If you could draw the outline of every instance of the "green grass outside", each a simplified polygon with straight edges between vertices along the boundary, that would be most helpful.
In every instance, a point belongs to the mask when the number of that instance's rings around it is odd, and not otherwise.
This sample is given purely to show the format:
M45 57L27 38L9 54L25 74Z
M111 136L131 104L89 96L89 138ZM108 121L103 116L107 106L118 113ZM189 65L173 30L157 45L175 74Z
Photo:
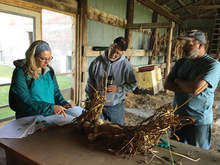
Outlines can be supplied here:
M0 89L0 106L4 105L8 105L9 104L8 101L9 87L11 86L1 86ZM66 76L57 76L57 81L60 89L70 88L71 86L71 78ZM0 78L11 78L13 73L14 67L7 66L3 65L0 65ZM1 108L0 111L0 119L6 118L9 117L14 116L15 112L8 107L4 108Z
M13 71L15 67L12 67L4 65L0 65L0 78L11 78L12 76Z

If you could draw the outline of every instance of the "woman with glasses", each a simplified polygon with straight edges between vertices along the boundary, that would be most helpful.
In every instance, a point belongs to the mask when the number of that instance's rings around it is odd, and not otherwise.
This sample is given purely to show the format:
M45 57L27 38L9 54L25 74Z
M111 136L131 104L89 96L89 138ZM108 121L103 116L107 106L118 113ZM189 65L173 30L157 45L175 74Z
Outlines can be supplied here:
M32 43L28 49L25 54L26 58L22 60L17 60L13 62L16 67L13 73L11 88L12 92L13 91L16 102L16 118L19 118L34 115L43 115L56 114L56 115L60 114L66 117L65 110L69 108L74 106L65 100L60 92L55 75L53 69L48 63L54 58L51 55L51 50L48 43L41 40L39 40Z

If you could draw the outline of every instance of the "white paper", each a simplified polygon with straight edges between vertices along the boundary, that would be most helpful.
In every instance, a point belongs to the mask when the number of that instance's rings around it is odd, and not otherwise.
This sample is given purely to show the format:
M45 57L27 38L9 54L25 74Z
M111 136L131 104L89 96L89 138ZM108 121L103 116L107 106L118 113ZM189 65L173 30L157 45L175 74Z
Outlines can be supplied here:
M66 113L67 118L66 118L62 115L53 115L45 117L47 119L44 119L48 122L56 124L60 126L61 126L71 123L71 121L76 117L71 116L67 114Z
M21 138L25 136L23 135L27 135L29 131L29 129L32 129L32 127L35 127L35 123L37 122L41 122L36 118L40 115L36 115L38 116L33 116L25 117L15 120L8 122L7 124L0 128L0 138L16 138L14 137ZM39 127L37 127L38 129L44 127L44 126L39 124ZM35 129L34 131L36 131Z
M70 115L74 117L77 117L81 115L83 110L83 108L79 106L75 106L72 108L68 108L65 112L65 113Z
M44 117L43 115L39 115L31 116L20 118L19 119L8 122L7 124L2 127L0 127L0 138L21 138L33 133L38 129L51 125L52 123L56 124L60 126L71 123L75 117L77 117L82 114L83 108L79 107L80 106L76 106L72 108L70 108L65 111L67 118L66 118L62 115L52 115Z
M61 126L71 123L75 117L79 117L77 116L81 115L83 108L79 107L80 106L76 106L72 108L69 108L65 111L67 118L64 117L64 115L51 115L44 118L47 122L56 124L60 126Z

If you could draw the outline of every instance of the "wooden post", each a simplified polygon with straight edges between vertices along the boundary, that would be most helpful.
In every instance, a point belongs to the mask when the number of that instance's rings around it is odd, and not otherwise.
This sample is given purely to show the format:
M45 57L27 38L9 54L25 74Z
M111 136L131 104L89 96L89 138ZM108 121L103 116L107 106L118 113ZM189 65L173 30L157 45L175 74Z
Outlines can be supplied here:
M77 78L78 98L78 105L82 106L82 101L84 100L85 96L85 90L83 87L85 86L81 83L87 83L82 81L84 80L83 76L83 71L82 73L83 67L83 57L82 59L83 53L83 46L86 46L87 44L87 0L82 0L80 1L79 2L79 9L78 7L79 21L79 54L78 58L77 63L79 63L77 68L76 68L78 76L77 74Z
M80 34L79 36L80 32L79 33L80 29L80 16L78 13L77 17L76 30L76 55L75 59L76 57L75 62L75 80L74 89L75 101L75 105L79 105L79 95L80 76L79 78L80 74L79 64L80 52Z
M155 39L157 42L157 36L156 31L157 29L156 28L152 30L151 40L150 47L151 51L153 48L153 46L155 42ZM153 23L157 22L158 12L154 11L152 19L152 23ZM154 60L154 56L152 53L152 56L150 58L149 64L153 64Z
M155 38L153 38L156 32L156 29L153 29L152 32L151 38L151 42L150 49L152 50L154 42L153 43L154 39ZM153 13L152 22L153 23L157 22L158 12L154 11Z
M172 25L169 29L169 33L168 36L169 34L168 45L166 58L166 62L165 77L165 81L170 71L170 65L171 53L172 43L173 29L175 25L174 21L173 23L172 21Z
M80 73L78 67L79 69L79 64L80 48L80 44L79 40L80 42L79 37L80 39L79 32L79 27L80 29L79 22L79 14L77 14L76 21L76 49L75 64L75 74L74 78L75 76L74 90L74 94L75 98L74 96L75 105L79 105L79 81L80 83L79 79L80 81L79 77Z
M133 20L134 6L134 0L128 0L127 9L127 24L133 24ZM128 48L131 48L132 40L132 29L126 29L126 38L128 42Z
M217 50L216 55L216 60L219 60L220 55L219 50L220 52L220 37L218 36ZM219 31L220 31L220 30L219 29Z
M181 26L182 25L178 24L178 28L179 26L178 31L178 37L181 33Z
M127 5L127 24L133 24L133 20L134 8L134 0L128 0ZM126 32L125 37L128 43L128 49L130 49L132 44L132 29L126 29ZM129 55L127 58L130 63L131 61L131 59Z

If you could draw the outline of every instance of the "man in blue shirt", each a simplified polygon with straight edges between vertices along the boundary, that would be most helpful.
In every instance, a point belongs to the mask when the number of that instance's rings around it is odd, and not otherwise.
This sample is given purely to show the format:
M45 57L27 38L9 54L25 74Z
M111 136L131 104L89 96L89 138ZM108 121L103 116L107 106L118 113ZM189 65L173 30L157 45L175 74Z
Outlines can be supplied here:
M212 107L213 103L214 96L214 92L218 84L220 77L220 65L218 61L212 58L205 53L205 46L206 42L204 33L198 30L194 30L182 37L177 38L182 40L183 46L183 57L176 62L168 76L165 83L165 89L175 92L173 103L174 108L178 107L187 102L186 104L179 108L175 111L175 115L184 116L190 116L194 118L195 122L193 125L187 125L174 133L179 137L181 142L187 143L198 147L203 148L208 150L210 146L211 138L211 133L213 117Z

